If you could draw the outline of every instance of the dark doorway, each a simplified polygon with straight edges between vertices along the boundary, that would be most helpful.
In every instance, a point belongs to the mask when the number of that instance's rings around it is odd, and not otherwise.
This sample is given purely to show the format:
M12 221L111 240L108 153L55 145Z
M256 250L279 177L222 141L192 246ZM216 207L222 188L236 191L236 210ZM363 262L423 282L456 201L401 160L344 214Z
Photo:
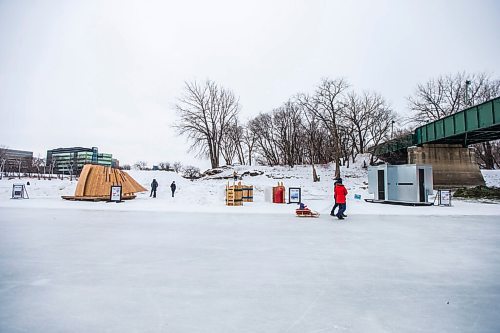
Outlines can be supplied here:
M385 200L385 179L384 170L378 170L378 200Z
M424 169L418 169L418 176L419 192L420 202L426 202L426 198L424 182Z

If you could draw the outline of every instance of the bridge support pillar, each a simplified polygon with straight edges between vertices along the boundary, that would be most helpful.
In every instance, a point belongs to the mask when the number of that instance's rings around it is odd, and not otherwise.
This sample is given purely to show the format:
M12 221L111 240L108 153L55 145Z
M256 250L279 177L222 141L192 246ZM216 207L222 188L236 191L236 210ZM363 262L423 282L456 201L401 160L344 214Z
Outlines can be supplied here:
M475 158L474 148L462 147L461 145L449 144L425 144L421 147L412 147L408 148L408 164L427 164L432 165L433 173L434 188L450 188L457 187L485 185L485 182Z

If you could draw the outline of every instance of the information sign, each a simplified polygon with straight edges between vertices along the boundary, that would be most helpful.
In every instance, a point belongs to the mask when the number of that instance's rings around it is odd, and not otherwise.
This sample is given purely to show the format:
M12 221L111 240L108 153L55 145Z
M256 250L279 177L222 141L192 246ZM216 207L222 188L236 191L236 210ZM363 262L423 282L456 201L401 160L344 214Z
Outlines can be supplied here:
M111 186L110 199L110 201L117 202L121 202L122 196L122 186Z
M438 190L438 202L439 206L451 206L451 190Z
M301 188L296 188L290 187L289 190L289 203L300 203L301 201Z
M16 199L29 198L24 184L13 184L12 193L11 199Z

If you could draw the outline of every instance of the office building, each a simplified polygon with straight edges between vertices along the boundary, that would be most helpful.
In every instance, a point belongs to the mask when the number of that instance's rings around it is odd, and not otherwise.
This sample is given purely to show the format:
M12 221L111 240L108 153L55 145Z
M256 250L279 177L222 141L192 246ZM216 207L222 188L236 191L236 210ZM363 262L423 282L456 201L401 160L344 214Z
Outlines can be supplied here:
M104 153L99 153L97 147L88 148L80 147L72 147L70 148L59 148L47 151L47 164L49 167L53 167L53 172L56 173L69 174L78 175L85 164L94 164L106 166L113 166L112 160L113 162L112 154Z

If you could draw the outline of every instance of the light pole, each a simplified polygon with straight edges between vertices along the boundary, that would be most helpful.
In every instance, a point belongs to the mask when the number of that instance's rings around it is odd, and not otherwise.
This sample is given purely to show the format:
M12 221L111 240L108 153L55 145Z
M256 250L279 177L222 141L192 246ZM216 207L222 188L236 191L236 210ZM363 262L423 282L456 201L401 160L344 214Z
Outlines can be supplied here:
M395 122L393 119L391 122L391 140L393 137L393 127Z
M466 101L465 100L466 104L466 105L470 106L471 105L469 97L469 90L471 83L470 79L465 81L466 87L466 92L465 90L466 97L465 95Z

